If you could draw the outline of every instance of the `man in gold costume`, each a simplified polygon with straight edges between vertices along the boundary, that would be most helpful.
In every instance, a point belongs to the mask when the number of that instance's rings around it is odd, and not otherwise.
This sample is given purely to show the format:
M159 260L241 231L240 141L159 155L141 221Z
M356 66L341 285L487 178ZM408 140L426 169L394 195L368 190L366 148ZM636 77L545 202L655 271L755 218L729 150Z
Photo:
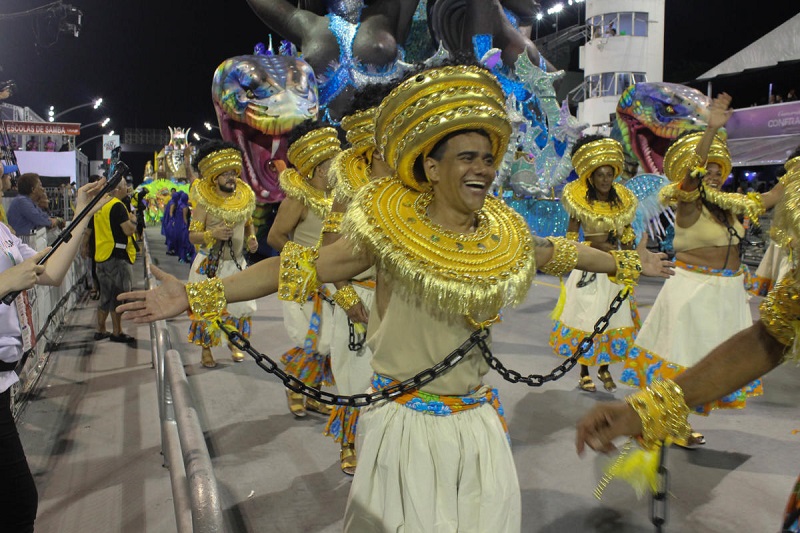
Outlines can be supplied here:
M366 184L350 205L342 223L343 238L319 250L287 245L279 258L268 260L230 278L185 285L155 269L163 284L156 289L123 295L132 301L120 307L132 320L145 322L177 314L189 308L212 315L220 306L220 292L231 302L278 292L280 298L302 300L318 283L351 279L371 266L376 266L375 302L369 317L368 343L373 353L374 390L409 378L442 361L476 331L494 324L502 307L523 302L537 269L559 276L575 268L612 274L622 283L633 283L639 273L669 276L670 265L654 254L627 251L607 253L560 238L534 238L519 215L488 193L511 133L502 89L492 73L474 66L450 66L426 70L402 82L382 102L375 117L375 139L384 160L396 171L392 176ZM422 388L361 409L357 439L359 461L346 509L345 530L352 532L421 532L438 530L518 532L521 526L519 485L497 393L481 381L490 368L477 348L470 350L460 363Z
M292 132L287 157L292 167L282 171L279 177L281 187L286 195L280 206L267 238L268 244L279 252L290 242L305 247L316 247L320 242L323 224L331 209L332 199L328 177L328 172L333 157L342 151L336 128L311 120L297 126ZM286 371L310 386L317 387L334 384L330 364L330 343L332 327L332 309L329 289L323 285L311 293L305 302L283 301L284 324L290 337L297 345L282 356ZM298 418L306 416L306 409L327 415L332 411L330 407L287 389L287 399L290 412Z
M192 218L189 228L189 240L198 247L198 253L192 265L189 275L189 282L228 276L247 267L243 254L244 246L252 253L258 248L251 216L255 207L255 196L251 188L240 179L242 168L241 151L235 144L218 141L213 141L200 148L196 165L200 178L194 181L191 191L191 199L193 207ZM210 348L219 344L220 332L214 323L201 315L193 314L188 336L189 341L202 346L201 363L204 367L211 368L217 366ZM256 310L255 300L250 300L229 304L224 314L224 322L240 331L246 337L250 336L251 316ZM229 343L233 362L242 362L244 354Z

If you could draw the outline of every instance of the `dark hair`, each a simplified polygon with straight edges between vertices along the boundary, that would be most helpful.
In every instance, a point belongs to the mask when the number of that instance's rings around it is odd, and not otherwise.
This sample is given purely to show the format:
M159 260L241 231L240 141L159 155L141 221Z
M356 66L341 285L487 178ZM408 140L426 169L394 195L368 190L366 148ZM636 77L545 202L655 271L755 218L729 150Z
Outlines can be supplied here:
M580 148L592 142L607 138L602 135L591 134L593 135L586 135L577 140L573 146L571 152L571 156L574 156ZM586 200L591 203L598 201L597 191L590 178L585 181L587 185ZM621 205L621 200L618 195L615 187L612 182L612 186L608 194L608 202L615 207ZM597 169L591 173L593 174Z
M571 150L570 157L574 156L580 148L589 143L607 138L605 136L597 134L592 134L590 135L586 135L578 139L573 146Z
M447 134L438 141L436 143L428 154L428 157L431 157L437 161L440 161L446 150L446 144L450 139L459 135L471 133L477 133L491 140L490 136L485 130L473 128L468 129L458 130ZM420 155L414 163L413 170L415 178L419 181L424 181L425 179L423 155Z
M231 148L235 149L241 153L241 149L239 146L232 142L215 139L199 145L197 155L193 162L192 167L199 173L198 163L211 153L227 148Z
M362 111L377 107L396 85L391 83L376 83L367 85L354 93L350 107L344 115L350 115Z
M787 159L786 161L788 161L796 157L799 157L800 155L800 146L798 146Z
M40 180L39 174L33 173L25 173L20 176L17 181L17 188L18 192L22 195L29 196L33 191L36 185Z

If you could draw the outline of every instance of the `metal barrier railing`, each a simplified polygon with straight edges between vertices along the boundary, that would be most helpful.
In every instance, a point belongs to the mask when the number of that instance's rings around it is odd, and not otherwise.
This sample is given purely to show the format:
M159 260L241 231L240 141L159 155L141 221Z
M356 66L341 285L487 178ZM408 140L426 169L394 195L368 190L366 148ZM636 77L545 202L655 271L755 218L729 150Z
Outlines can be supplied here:
M193 401L180 353L172 348L166 322L162 320L150 324L152 365L156 372L156 378L164 462L170 473L177 528L179 533L221 533L226 532L220 505L219 491L208 451ZM146 236L143 243L146 288L151 289L150 258Z

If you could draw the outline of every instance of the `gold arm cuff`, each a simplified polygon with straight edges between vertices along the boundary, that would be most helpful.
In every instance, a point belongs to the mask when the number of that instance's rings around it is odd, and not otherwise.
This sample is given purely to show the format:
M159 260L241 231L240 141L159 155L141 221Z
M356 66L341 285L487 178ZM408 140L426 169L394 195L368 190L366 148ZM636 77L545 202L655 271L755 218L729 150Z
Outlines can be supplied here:
M189 225L189 232L202 232L205 230L205 226L202 220L192 220Z
M629 286L633 286L637 284L642 270L641 261L638 252L634 250L611 250L609 253L613 256L616 263L616 272L613 276L609 275L609 278L612 282Z
M339 212L330 212L325 219L323 223L322 229L322 233L340 233L340 227L344 214L345 213Z
M579 232L567 232L566 235L566 239L571 240L569 241L579 242Z
M547 237L547 240L553 244L554 248L553 254L550 260L539 268L543 272L555 276L562 276L568 273L575 268L578 258L577 244L563 237Z
M211 248L216 242L216 238L215 238L210 230L206 230L203 234L204 243L207 248Z
M688 423L689 407L685 404L682 388L670 380L657 379L645 389L624 399L630 405L641 419L642 425L642 433L640 441L643 447L651 450L656 448L661 441L668 440L672 441L685 439L689 436L691 429Z
M306 302L311 294L316 290L319 285L316 269L316 261L318 257L318 250L314 248L307 248L293 242L287 242L280 254L281 260L280 265L278 295L280 300L302 303Z
M787 359L798 359L798 352L795 348L796 337L800 324L800 292L791 275L787 275L779 281L777 285L771 290L760 305L760 319L766 328L769 334L782 344L793 349L787 355Z
M755 204L754 211L759 216L766 212L766 208L761 194L756 192L747 192L747 197L752 200ZM756 216L755 222L758 223L758 219Z
M677 202L690 203L694 202L700 198L700 193L699 189L695 189L692 191L685 191L680 188L680 182L665 186L659 194L661 203L666 204L673 204Z
M361 302L361 300L352 285L348 284L336 291L332 297L336 304L338 304L343 310L347 311L357 304Z
M199 282L189 283L186 284L186 290L191 311L195 315L202 318L207 321L214 323L219 319L226 306L226 300L222 281L218 278L210 278Z

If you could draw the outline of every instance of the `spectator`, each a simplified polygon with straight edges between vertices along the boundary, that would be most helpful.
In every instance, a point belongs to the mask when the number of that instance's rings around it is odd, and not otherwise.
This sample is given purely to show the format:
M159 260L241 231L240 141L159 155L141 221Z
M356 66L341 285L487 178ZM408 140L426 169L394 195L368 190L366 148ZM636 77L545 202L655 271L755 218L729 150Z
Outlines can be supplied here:
M93 300L99 300L99 280L97 274L96 263L94 258L95 254L94 221L93 216L84 234L81 251L81 255L89 260L91 265L91 279L92 287L90 290L90 298ZM88 183L94 183L102 178L98 175L91 175L88 179Z
M38 173L26 173L19 177L17 187L19 195L12 202L8 210L8 220L17 235L28 235L38 228L43 227L50 229L63 226L63 219L50 217L36 204L36 200L40 198L43 193L46 198Z
M796 89L792 88L788 91L788 92L785 99L786 102L794 101L798 100L797 99Z
M121 180L117 187L110 194L112 198L94 217L95 255L100 291L100 299L97 312L97 330L94 335L95 340L109 339L113 342L132 344L134 338L124 333L121 327L121 316L115 310L118 295L131 290L132 276L132 264L137 256L132 237L136 229L135 221L122 201L127 195L127 181ZM113 333L106 331L106 318L111 314Z

